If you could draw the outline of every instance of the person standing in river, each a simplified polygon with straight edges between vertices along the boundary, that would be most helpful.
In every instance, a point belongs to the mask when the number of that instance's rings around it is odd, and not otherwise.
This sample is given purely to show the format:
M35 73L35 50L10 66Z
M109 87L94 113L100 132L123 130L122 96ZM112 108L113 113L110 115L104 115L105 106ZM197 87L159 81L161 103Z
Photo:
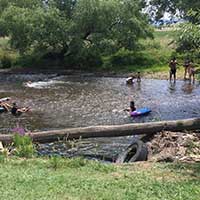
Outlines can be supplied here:
M188 69L189 70L190 61L189 58L186 58L183 65L184 69L184 80L186 80L186 76L188 72L189 73Z
M137 74L137 82L141 82L141 75L139 71Z
M172 75L175 83L176 81L176 72L178 63L177 62L176 58L174 56L174 58L170 60L169 65L170 71L169 72L169 76L170 82L172 79Z
M195 67L192 59L189 64L188 70L189 76L189 80L191 83L191 80L194 84L195 80Z

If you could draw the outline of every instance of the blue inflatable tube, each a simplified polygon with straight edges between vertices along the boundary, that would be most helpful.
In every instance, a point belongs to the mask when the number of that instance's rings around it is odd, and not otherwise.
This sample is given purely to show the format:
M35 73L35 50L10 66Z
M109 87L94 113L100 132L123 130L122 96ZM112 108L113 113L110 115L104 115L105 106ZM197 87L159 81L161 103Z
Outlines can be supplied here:
M142 116L140 115L145 115L151 112L152 111L148 108L141 108L139 109L138 109L130 113L131 116L133 117Z

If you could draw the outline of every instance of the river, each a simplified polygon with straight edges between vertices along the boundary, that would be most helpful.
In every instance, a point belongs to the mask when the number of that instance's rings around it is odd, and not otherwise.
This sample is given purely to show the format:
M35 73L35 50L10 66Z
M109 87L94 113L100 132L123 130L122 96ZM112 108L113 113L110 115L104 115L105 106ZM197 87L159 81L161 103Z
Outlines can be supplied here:
M200 90L199 83L191 84L187 81L179 81L172 83L166 80L157 80L143 79L141 83L135 83L128 87L125 82L125 78L105 77L93 77L92 75L66 76L57 76L56 74L48 75L41 74L33 75L27 75L5 75L0 78L0 98L5 97L11 97L13 102L17 102L18 106L31 106L31 112L26 113L18 117L13 116L9 113L4 113L0 114L0 129L1 133L7 133L17 125L31 131L58 129L70 127L81 127L95 125L110 125L152 121L167 120L181 119L193 117L200 117ZM150 108L153 111L147 116L132 118L123 110L129 107L129 100L134 100L137 108L144 107ZM113 145L121 146L115 141L119 140L121 144L128 144L130 141L129 137L121 139L96 139L86 140L86 143L92 145L97 143L104 144L109 147Z

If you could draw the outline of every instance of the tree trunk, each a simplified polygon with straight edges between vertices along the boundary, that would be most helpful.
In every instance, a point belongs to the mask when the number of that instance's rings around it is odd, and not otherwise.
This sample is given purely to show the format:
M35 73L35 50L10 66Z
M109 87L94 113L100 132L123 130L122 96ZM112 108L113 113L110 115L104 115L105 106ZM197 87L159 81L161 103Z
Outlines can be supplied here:
M146 134L151 134L163 131L163 130L170 131L174 131L195 130L200 129L200 118L193 118L191 119L178 120L170 121L150 122L146 123L139 123L119 125L107 126L95 126L79 128L70 128L58 130L42 131L41 132L25 133L28 135L33 139L33 142L38 142L43 143L56 141L62 139L71 139L99 137L113 137L133 135ZM8 135L0 135L0 142L1 140L4 144L7 143L11 143L12 141L12 135L10 134Z

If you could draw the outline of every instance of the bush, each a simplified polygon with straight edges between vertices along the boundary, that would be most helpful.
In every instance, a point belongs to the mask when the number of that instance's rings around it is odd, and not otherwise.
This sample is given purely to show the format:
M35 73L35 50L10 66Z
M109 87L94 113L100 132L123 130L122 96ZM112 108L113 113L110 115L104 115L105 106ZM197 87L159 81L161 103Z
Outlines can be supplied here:
M96 68L101 66L103 62L102 63L102 59L99 53L95 48L90 48L92 49L83 49L79 51L75 54L73 54L70 56L65 57L64 64L65 62L65 66L69 67L73 67L74 66L80 68L86 69L94 67Z
M10 57L6 55L4 55L1 59L1 67L4 68L11 68L12 66L12 61L11 57Z
M24 135L26 136L20 135L17 133L18 134L14 134L13 140L13 144L16 149L15 150L14 154L20 157L24 157L29 158L33 156L35 152L35 148L32 142L32 139L28 136Z
M123 49L122 49L110 57L110 64L113 66L125 66L129 65L140 66L151 66L155 64L157 64L157 60L149 54L145 52L139 51L141 52L135 52Z

